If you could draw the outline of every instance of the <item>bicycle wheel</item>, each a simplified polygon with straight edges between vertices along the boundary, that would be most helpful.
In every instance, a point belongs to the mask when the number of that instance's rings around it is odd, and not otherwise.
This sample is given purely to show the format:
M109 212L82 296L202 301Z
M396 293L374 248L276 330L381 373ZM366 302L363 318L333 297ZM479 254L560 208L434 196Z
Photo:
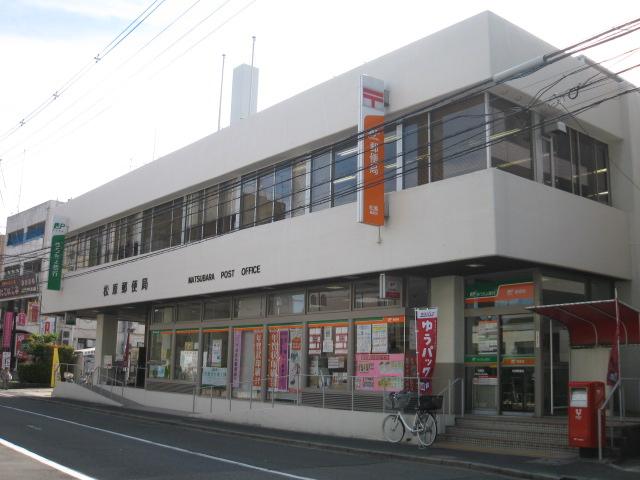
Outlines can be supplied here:
M421 444L427 447L432 445L436 438L437 434L437 422L433 414L429 412L423 412L418 416L417 425L416 425L418 432L418 438Z
M383 422L382 426L384 438L388 441L392 443L396 443L400 442L403 438L405 433L405 428L403 423L400 419L398 414L391 414L386 417Z

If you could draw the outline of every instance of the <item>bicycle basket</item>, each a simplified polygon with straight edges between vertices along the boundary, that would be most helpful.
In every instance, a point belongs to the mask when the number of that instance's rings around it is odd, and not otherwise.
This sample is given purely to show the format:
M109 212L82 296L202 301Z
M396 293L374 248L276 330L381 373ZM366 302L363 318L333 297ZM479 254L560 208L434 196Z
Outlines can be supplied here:
M433 395L422 395L420 398L418 409L422 411L433 411L438 410L442 408L443 400L443 396Z
M394 394L392 393L385 397L385 408L391 410L402 410L406 409L411 402L412 396L416 396L410 392L398 392Z

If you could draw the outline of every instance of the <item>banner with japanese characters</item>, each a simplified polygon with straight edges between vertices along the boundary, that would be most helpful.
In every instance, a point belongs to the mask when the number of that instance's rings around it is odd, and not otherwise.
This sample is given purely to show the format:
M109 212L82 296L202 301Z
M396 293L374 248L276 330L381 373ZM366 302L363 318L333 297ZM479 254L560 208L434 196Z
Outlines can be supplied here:
M264 335L262 331L256 331L254 338L254 358L253 379L253 383L252 381L254 387L261 387L262 375L261 376L262 369L263 355Z
M438 308L415 309L417 357L417 371L420 382L420 393L432 394L432 380L436 362L437 342L437 326Z

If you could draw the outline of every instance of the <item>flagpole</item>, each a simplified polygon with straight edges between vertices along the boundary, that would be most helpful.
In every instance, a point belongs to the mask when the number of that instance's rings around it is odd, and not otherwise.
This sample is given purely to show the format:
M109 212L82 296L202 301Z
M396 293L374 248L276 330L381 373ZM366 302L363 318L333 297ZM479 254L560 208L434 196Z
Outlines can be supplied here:
M616 325L616 331L617 335L616 342L617 340L618 360L618 382L621 382L622 377L621 376L621 372L620 349L620 332L621 334L620 325L619 303L617 286L614 291L615 297L615 303Z

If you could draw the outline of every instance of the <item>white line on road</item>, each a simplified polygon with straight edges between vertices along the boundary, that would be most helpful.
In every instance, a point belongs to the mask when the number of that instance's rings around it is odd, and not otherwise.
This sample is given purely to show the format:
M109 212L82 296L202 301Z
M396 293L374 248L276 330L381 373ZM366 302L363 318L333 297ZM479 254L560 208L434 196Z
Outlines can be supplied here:
M52 461L26 449L0 438L0 445L4 446L33 459L43 464L53 468L78 480L95 480L95 479L69 468Z
M128 435L72 421L18 408L0 405L0 408L3 408L33 415L73 425L80 427L113 435L142 443L196 456L228 464L234 465L283 477L299 480L316 480L312 478L300 476L280 471L257 466L241 462L181 448L170 445L155 442L141 438ZM90 477L82 477L88 479Z

